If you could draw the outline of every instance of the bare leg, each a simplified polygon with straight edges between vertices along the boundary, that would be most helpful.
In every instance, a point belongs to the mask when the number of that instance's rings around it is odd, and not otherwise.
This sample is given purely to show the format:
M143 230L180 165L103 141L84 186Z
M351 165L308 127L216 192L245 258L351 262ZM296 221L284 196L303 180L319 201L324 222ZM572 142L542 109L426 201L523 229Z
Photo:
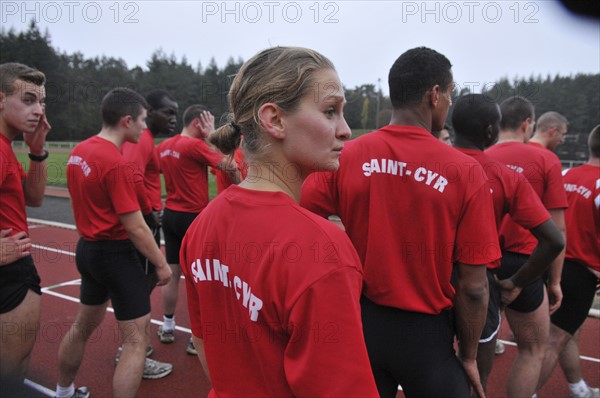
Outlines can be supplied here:
M555 369L559 356L571 338L572 336L565 331L552 324L550 326L550 335L548 343L545 348L545 352L538 385L538 389L544 385Z
M146 348L150 341L149 328L150 313L132 320L118 322L121 333L123 350L113 378L113 397L131 397L136 396L141 381L144 368Z
M41 296L29 290L23 301L14 309L6 313L0 315L0 377L14 380L18 383L24 379L27 371L30 355L34 346L39 328Z
M578 344L580 331L578 330L575 334L566 344L560 354L559 359L560 366L569 384L573 384L582 380L583 378L581 367L581 362L579 356L580 356Z
M93 306L85 305L80 303L77 315L75 321L63 339L60 345L58 355L58 385L62 387L68 387L74 380L83 359L87 341L94 331L101 323L106 313L108 301L100 305Z
M507 384L507 396L512 397L531 397L534 393L537 387L547 342L548 343L550 323L548 301L547 293L544 288L544 299L542 303L535 311L528 313L520 313L508 308L506 310L507 318L514 333L518 349L518 354L509 373Z
M176 306L178 299L178 290L179 282L181 275L181 268L179 264L169 264L172 271L172 277L168 284L164 285L162 288L162 294L163 308L164 314L174 314Z

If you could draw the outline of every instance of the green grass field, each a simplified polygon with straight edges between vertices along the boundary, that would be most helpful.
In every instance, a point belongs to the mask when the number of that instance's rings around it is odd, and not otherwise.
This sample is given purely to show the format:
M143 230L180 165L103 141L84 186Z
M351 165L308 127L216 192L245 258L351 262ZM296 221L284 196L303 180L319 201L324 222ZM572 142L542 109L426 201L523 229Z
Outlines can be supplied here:
M69 152L59 151L61 152L54 152L50 149L50 154L47 160L47 169L48 173L47 186L55 186L66 187L67 182L66 179L66 168ZM26 172L29 167L30 161L26 153L22 152L17 152L16 155L17 159L22 165ZM216 195L217 191L214 175L209 172L209 196L212 200ZM166 197L166 190L163 176L161 174L162 195Z

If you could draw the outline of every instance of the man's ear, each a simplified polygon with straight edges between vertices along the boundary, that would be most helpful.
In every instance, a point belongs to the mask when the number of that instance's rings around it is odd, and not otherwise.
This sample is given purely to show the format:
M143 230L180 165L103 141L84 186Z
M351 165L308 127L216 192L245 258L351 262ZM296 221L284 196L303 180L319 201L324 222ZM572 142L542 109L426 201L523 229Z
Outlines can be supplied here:
M439 85L435 85L430 91L430 96L429 100L430 106L434 107L434 109L438 105L440 98L441 93L441 89Z
M124 115L119 121L118 126L124 128L128 128L130 124L134 121L133 117L130 115Z
M258 114L258 118L261 126L266 133L272 137L276 139L282 139L285 137L283 116L284 116L284 112L280 107L275 104L271 103L264 103L259 109Z
M531 117L528 117L521 123L520 128L520 132L525 133L527 132L528 127L531 123Z
M4 105L6 101L6 97L7 97L5 93L4 92L0 92L0 110L2 110L4 109Z

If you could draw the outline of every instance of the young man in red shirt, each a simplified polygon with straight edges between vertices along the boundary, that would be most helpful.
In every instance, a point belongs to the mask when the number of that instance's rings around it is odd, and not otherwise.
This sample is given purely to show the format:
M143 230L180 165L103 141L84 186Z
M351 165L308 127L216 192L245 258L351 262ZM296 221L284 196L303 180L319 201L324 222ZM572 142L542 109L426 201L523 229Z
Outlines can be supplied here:
M174 98L166 90L153 90L145 97L149 107L146 121L147 125L142 134L137 144L125 142L122 149L123 156L128 160L136 164L142 174L146 195L145 199L153 211L143 215L153 233L156 243L160 248L160 219L163 207L161 195L160 167L158 154L155 149L154 138L159 135L171 135L175 130L178 105ZM151 288L155 286L154 273L154 265L140 254L140 258L146 270Z
M477 359L482 383L485 389L493 363L495 343L500 326L500 313L501 305L507 305L517 297L523 288L541 275L564 247L564 241L560 232L531 186L524 176L489 157L482 151L497 141L501 117L499 106L481 94L470 94L459 98L453 109L452 122L455 131L454 148L472 157L482 165L492 190L494 205L496 225L500 226L504 216L509 215L517 224L530 231L538 239L538 244L525 264L510 278L496 283L495 271L500 265L499 261L488 265L488 280L490 288L490 298L486 325L480 340Z
M525 176L550 214L554 222L565 238L564 209L568 206L562 182L561 163L556 155L540 147L524 144L530 139L534 124L534 108L530 101L519 96L506 99L501 105L502 118L498 143L485 151L487 155ZM564 250L552 262L548 273L547 288L543 278L538 278L523 289L517 299L507 306L506 314L517 343L519 353L511 369L507 383L507 396L531 396L535 391L541 368L545 345L548 341L550 322L549 314L555 311L560 305L562 298L560 282ZM502 265L497 272L499 278L504 279L513 275L529 258L537 244L537 240L530 231L517 224L509 217L505 217L500 228L500 238L503 250Z
M550 337L546 350L540 378L539 387L543 386L552 372L558 359L568 381L572 398L589 398L600 397L599 389L589 387L581 375L579 353L575 336L585 320L594 300L594 294L600 281L600 124L590 132L588 139L589 159L587 164L563 171L563 179L569 206L565 212L565 219L568 239L561 281L563 299L561 307L551 316ZM551 115L554 120L546 121L549 131L565 131L566 127L564 121ZM544 145L548 150L551 146Z
M174 313L178 299L178 289L181 272L179 253L183 238L190 224L209 202L208 181L208 166L213 167L226 173L229 179L237 184L240 180L236 165L232 161L210 147L205 140L214 130L214 117L203 105L192 105L186 109L183 115L184 128L181 133L162 142L157 147L161 171L164 176L167 192L167 196L162 225L165 239L166 257L173 274L171 281L162 288L164 315L164 322L157 332L162 343L172 343L175 339L174 331L175 327ZM193 356L197 354L191 337L186 351Z
M161 227L161 221L163 205L161 196L160 165L154 142L154 138L159 135L169 135L174 132L178 110L178 105L174 98L166 90L153 90L145 97L148 105L148 115L146 119L146 127L137 143L124 142L122 148L123 157L133 163L138 169L143 177L144 192L139 197L144 219L152 231L156 244L160 249ZM156 285L155 265L141 253L137 252L144 268L151 291ZM153 379L162 377L171 372L166 373L157 368L149 365L156 364L165 365L164 370L171 369L171 364L154 361L155 362L147 362L143 377L149 379ZM146 356L150 356L154 352L151 343L147 348ZM120 355L118 351L117 361Z
M40 206L43 200L46 182L46 159L49 153L45 148L46 137L51 128L45 116L45 75L41 72L22 64L14 63L0 64L0 227L2 245L0 249L0 329L2 333L0 341L0 379L12 380L16 383L21 383L25 376L39 326L41 286L39 277L30 252L31 244L29 240L25 206ZM11 144L21 133L29 149L30 165L27 175L12 150Z
M450 61L436 51L422 47L407 51L398 58L390 70L389 81L393 111L390 125L349 142L344 149L337 173L317 173L305 181L302 193L302 205L322 216L339 215L361 259L364 269L363 296L361 300L364 335L379 393L383 397L396 397L399 383L407 396L470 397L470 383L483 395L476 363L477 344L485 322L488 298L486 265L500 257L495 225L480 221L493 219L492 196L482 168L470 158L436 139L430 131L442 129L450 106L453 87ZM459 358L455 355L453 344L455 332L460 342ZM453 268L457 271L456 289L451 282Z
M137 191L141 189L141 175L135 167L121 155L120 149L124 142L137 142L145 126L146 102L140 95L126 88L113 89L103 98L102 107L103 127L98 134L78 144L71 153L67 166L67 181L77 227L81 237L76 248L76 264L81 276L80 304L76 319L61 343L58 355L58 378L56 398L73 397L74 389L73 382L82 361L87 341L104 318L110 298L121 333L123 349L113 377L113 396L136 396L145 366L152 361L144 357L149 342L150 292L142 266L136 253L136 249L155 264L158 284L162 285L168 282L171 276L171 271L143 218Z

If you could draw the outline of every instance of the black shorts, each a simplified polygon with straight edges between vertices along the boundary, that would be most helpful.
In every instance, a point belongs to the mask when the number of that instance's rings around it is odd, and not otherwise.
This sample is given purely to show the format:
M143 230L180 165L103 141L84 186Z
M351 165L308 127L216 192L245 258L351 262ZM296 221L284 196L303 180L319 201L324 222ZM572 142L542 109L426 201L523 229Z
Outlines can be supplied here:
M494 276L494 270L487 269L487 274L489 290L489 298L488 309L486 318L486 322L479 341L481 343L486 343L491 341L496 337L500 327L501 319L500 315L501 303L501 293L500 286Z
M561 287L563 294L562 304L556 312L551 315L551 323L564 330L572 335L581 327L585 320L593 303L595 293L599 279L583 265L570 260L565 260L562 272L561 283Z
M518 297L510 304L506 307L521 313L529 313L535 311L542 303L544 299L544 295L545 285L542 277L538 277L532 282L524 287ZM512 252L503 252L501 262L501 266L494 271L500 280L509 278L517 272L529 258L529 256Z
M151 276L156 274L156 266L140 252L135 249L138 255L139 261L142 265L144 272L146 276ZM161 228L160 226L152 226L150 228L154 239L158 247L160 248Z
M179 254L183 238L186 232L199 213L191 213L176 211L165 208L164 212L162 225L165 241L166 255L166 259L169 264L179 264Z
M363 296L361 302L364 337L377 387L381 397L396 397L398 385L401 385L407 397L458 398L470 396L469 382L465 372L455 353L453 345L455 332L452 311L447 310L435 315L404 311L400 309L378 305Z
M135 319L150 313L150 294L145 275L134 246L130 240L112 241L99 241L93 242L80 239L77 245L76 254L76 265L82 277L80 293L80 300L83 305L100 305L111 299L117 320L123 321Z
M41 280L38 274L31 255L6 265L0 266L0 314L9 312L16 308L22 303L26 296L28 291L31 290L36 294L41 295Z

